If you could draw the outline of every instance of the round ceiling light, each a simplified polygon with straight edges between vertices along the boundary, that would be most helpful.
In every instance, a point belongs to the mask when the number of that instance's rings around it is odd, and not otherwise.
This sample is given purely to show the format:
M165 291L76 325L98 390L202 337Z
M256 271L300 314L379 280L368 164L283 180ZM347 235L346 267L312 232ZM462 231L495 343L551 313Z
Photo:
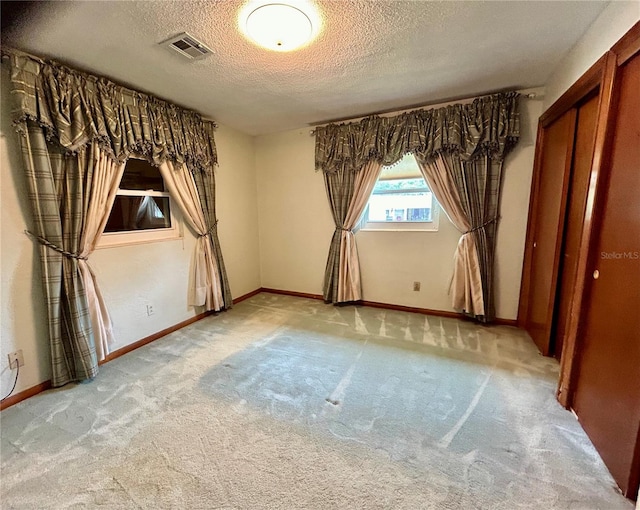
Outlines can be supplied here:
M292 51L305 45L312 37L314 28L310 18L305 12L291 5L275 3L260 6L251 12L246 19L246 31L248 36L259 45L271 50L283 52Z

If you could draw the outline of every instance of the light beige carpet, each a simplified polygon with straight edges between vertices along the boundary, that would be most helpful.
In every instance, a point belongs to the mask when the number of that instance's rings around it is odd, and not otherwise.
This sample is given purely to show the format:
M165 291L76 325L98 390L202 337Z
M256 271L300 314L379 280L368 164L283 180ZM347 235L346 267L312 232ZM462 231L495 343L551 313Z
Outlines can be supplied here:
M554 397L558 369L556 361L541 357L523 332L507 327L481 327L468 322L362 307L334 307L317 301L262 293L224 313L206 319L103 366L95 381L46 392L1 413L1 508L42 509L54 508L315 509L631 509L633 505L617 493L611 478L574 417L558 405Z

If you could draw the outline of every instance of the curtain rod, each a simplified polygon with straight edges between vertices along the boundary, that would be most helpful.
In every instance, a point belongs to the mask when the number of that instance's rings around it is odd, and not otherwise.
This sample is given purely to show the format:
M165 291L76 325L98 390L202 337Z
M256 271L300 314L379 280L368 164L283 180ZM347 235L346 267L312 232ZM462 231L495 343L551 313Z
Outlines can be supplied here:
M423 109L429 107L436 107L458 102L463 101L472 101L480 97L483 97L487 95L493 95L494 93L484 94L478 96L468 97L450 101L445 101L438 103L425 104L421 106L416 106L400 109L375 113L366 115L343 119L340 119L324 123L320 123L317 127L324 126L336 122L342 122L346 123L351 122L371 116L393 113L399 113L407 111ZM541 98L544 96L535 92L529 92L532 88L513 91L520 93L522 98L531 99ZM316 128L309 131L310 135L315 135Z

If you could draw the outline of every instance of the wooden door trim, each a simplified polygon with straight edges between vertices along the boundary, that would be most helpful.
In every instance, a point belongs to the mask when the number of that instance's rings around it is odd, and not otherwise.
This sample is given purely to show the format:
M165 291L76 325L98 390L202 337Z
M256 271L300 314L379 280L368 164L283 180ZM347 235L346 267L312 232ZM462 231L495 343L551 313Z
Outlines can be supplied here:
M640 52L640 21L639 21L610 49L616 56L617 67L619 67L623 65L636 54Z
M584 320L586 297L590 273L589 268L593 266L592 240L602 207L604 190L601 191L603 180L603 162L607 158L611 143L609 134L613 126L612 108L614 97L614 88L617 69L617 56L610 51L605 54L605 66L600 91L598 114L590 175L590 181L583 220L583 225L577 263L575 290L570 307L570 317L561 358L560 375L557 393L558 401L566 408L572 407L576 376L578 369L577 356L580 345L579 339L580 327Z
M536 216L534 213L537 209L539 199L538 194L543 152L542 151L545 130L540 119L538 123L534 159L534 163L532 177L527 226L521 283L517 320L517 326L524 329L528 320L529 298L532 259L533 253L533 240L536 227Z
M607 53L597 61L559 98L541 115L540 122L545 128L554 122L569 110L575 107L591 93L601 85L604 73L607 57Z

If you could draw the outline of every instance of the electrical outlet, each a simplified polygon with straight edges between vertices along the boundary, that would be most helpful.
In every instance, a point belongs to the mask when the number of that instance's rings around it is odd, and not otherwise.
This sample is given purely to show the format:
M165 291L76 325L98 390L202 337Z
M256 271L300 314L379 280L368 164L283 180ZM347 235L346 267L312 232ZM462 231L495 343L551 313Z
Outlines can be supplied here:
M418 281L415 281L413 284L413 291L420 291L421 285L422 284Z
M148 316L152 316L155 313L153 305L148 304L146 307L146 311Z
M24 366L24 359L23 352L21 349L19 350L8 354L9 366L13 369ZM17 367L16 365L16 361L18 365Z

